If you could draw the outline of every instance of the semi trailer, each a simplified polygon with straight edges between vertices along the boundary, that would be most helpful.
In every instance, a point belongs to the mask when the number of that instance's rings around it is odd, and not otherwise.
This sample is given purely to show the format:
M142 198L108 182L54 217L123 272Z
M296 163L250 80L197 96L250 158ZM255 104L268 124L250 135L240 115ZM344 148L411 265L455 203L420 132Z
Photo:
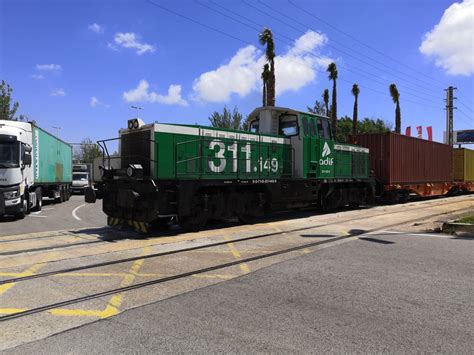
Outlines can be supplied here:
M34 122L23 122L0 120L0 215L13 215L20 219L31 211L40 211L42 207L42 197L52 198L58 203L68 200L71 192L72 174L72 146L37 126Z

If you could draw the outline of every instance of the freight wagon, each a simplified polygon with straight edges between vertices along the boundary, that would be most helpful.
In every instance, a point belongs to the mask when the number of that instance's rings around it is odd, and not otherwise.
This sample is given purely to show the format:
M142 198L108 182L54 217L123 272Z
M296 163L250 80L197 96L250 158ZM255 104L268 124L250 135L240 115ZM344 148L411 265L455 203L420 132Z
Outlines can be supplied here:
M363 134L355 136L358 144L370 150L370 167L375 175L377 185L377 195L382 196L387 202L402 202L408 200L409 195L413 193L423 197L445 195L453 189L453 150L451 146L440 143L403 135L391 132L385 133Z
M460 190L465 191L474 192L474 150L463 148L459 148L453 150L453 177L455 182L459 187Z
M180 225L189 230L197 230L203 227L208 220L224 218L235 215L243 222L250 223L267 211L318 205L327 211L342 205L354 206L372 201L374 194L374 181L369 175L369 150L355 145L335 143L328 118L286 108L266 107L257 109L251 113L249 131L221 129L192 125L162 124L145 124L138 119L130 120L126 129L119 130L119 138L97 142L103 147L105 160L109 160L107 145L112 141L119 140L120 169L102 168L102 185L95 191L89 188L86 192L86 202L95 202L96 198L103 199L103 209L108 218L108 224L127 223L144 231L151 225L165 223L172 217L177 217Z
M32 210L37 211L41 210L43 195L53 198L58 202L69 200L72 177L72 147L39 127L32 123L0 120L0 216L5 214L14 215L18 218L22 218Z

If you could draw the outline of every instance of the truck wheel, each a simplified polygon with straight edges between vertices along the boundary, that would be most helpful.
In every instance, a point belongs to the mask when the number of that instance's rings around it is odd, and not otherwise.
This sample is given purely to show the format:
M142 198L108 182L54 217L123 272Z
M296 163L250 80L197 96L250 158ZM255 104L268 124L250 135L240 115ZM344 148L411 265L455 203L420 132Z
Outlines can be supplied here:
M32 209L32 211L41 211L42 209L42 190L41 188L37 188L35 191L36 197L36 204Z
M15 215L16 218L19 219L24 219L27 213L28 207L28 201L24 198L22 198L21 201L22 206L20 212Z

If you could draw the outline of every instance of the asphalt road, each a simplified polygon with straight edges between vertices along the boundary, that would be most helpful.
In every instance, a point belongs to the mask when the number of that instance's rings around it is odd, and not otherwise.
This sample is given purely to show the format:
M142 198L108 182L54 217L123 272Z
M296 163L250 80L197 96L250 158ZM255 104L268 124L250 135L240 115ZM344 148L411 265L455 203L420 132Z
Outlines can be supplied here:
M106 216L102 211L102 205L101 201L94 204L85 204L83 195L73 195L69 201L60 204L56 204L51 200L45 199L42 211L38 212L34 212L27 216L22 220L17 220L9 216L0 217L0 237L19 234L34 233L58 230L67 230L100 227L107 226Z
M203 288L155 303L126 311L116 316L89 324L37 341L14 348L6 352L43 354L60 353L228 353L252 353L257 352L290 353L368 352L411 353L431 352L465 354L472 353L474 348L474 240L450 236L385 233L380 235L361 236L357 240L285 261L223 283Z

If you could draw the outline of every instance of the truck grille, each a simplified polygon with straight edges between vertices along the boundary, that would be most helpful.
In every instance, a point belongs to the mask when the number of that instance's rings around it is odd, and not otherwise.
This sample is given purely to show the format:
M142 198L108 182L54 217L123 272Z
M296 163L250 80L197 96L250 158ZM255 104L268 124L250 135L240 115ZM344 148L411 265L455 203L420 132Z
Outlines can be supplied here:
M131 164L142 164L144 176L150 176L151 154L151 147L150 130L143 130L145 131L140 131L128 133L121 136L121 168L127 168Z

